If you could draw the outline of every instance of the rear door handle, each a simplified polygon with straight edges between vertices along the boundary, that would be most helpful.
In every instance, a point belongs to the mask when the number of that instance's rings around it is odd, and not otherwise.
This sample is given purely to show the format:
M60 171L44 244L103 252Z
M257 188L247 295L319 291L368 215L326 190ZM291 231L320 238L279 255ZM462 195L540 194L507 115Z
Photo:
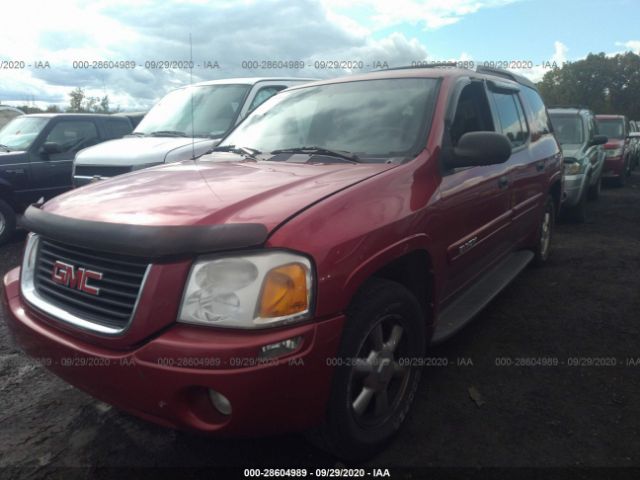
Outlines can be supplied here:
M498 181L498 185L500 189L503 189L507 187L509 183L508 177L506 176L501 176Z

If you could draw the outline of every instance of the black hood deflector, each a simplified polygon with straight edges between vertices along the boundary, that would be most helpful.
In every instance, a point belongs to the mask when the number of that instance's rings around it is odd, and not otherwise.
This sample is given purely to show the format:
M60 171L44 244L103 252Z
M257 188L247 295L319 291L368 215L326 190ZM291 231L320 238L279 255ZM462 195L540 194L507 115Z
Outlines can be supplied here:
M199 254L238 248L256 247L264 244L269 233L265 225L248 223L244 224L200 225L182 226L156 226L110 223L75 219L47 212L32 204L25 212L19 224L25 229L56 241L70 245L118 254L153 258Z

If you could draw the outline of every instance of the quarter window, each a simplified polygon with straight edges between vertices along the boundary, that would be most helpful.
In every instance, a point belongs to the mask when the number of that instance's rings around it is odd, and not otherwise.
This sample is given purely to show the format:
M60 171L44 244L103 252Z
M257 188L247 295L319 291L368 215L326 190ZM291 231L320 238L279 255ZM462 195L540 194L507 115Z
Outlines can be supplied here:
M528 132L522 108L518 99L514 94L509 94L493 92L492 93L502 133L509 139L513 147L517 147L524 144L528 136Z

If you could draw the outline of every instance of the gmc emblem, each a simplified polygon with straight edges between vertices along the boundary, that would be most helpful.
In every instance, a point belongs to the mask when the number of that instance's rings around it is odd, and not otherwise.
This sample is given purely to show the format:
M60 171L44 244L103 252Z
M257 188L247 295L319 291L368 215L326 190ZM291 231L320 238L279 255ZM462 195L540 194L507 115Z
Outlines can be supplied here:
M84 292L93 295L99 295L100 288L87 284L89 279L96 280L100 280L104 277L102 273L86 269L82 267L77 268L73 265L60 261L55 261L53 268L51 278L57 284Z

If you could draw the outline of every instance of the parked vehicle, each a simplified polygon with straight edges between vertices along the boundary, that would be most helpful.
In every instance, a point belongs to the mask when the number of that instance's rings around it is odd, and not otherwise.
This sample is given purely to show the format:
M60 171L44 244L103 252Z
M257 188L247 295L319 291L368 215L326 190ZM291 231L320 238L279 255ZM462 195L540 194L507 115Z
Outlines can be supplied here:
M607 142L607 137L598 134L597 126L593 112L584 107L563 106L549 109L549 113L557 139L561 145L564 157L564 182L565 200L563 204L563 209L566 215L577 221L582 222L586 221L586 209L587 199L597 199L600 193L602 180L601 176L604 163L604 148L601 146Z
M24 112L19 109L12 107L8 106L0 105L0 129L13 119L19 116L24 115Z
M171 163L201 155L215 146L219 140L244 118L251 111L270 97L289 86L307 83L313 79L291 78L234 78L203 82L177 89L169 93L150 110L136 127L132 135L117 141L109 142L80 152L75 159L74 174L74 185L79 186L98 180L163 163Z
M72 168L74 155L81 149L107 140L121 137L133 131L130 122L125 118L94 114L31 114L15 118L0 130L0 244L4 243L14 232L16 221L16 214L20 213L30 204L41 198L48 199L65 191L72 187Z
M631 121L629 123L629 136L631 155L631 163L630 168L632 172L638 165L640 158L640 131L638 127L635 122Z
M147 112L119 112L112 114L116 116L125 117L129 120L131 124L133 129L135 129L145 116Z
M632 147L630 139L630 129L628 121L626 117L621 115L596 115L596 122L600 133L608 137L608 141L605 145L605 161L603 174L603 178L610 178L614 180L616 185L621 187L625 185L626 180L630 173L632 161Z
M417 389L427 344L445 341L463 327L531 261L541 264L548 259L555 215L562 199L562 156L543 102L531 81L502 70L422 68L388 70L292 87L262 104L218 146L217 151L198 159L137 171L75 190L26 211L23 224L30 230L22 266L4 276L4 294L10 325L19 345L32 355L51 359L47 366L67 381L111 404L163 425L229 435L255 435L314 429L313 438L339 456L362 459L383 447L403 424ZM85 357L90 363L60 361Z

